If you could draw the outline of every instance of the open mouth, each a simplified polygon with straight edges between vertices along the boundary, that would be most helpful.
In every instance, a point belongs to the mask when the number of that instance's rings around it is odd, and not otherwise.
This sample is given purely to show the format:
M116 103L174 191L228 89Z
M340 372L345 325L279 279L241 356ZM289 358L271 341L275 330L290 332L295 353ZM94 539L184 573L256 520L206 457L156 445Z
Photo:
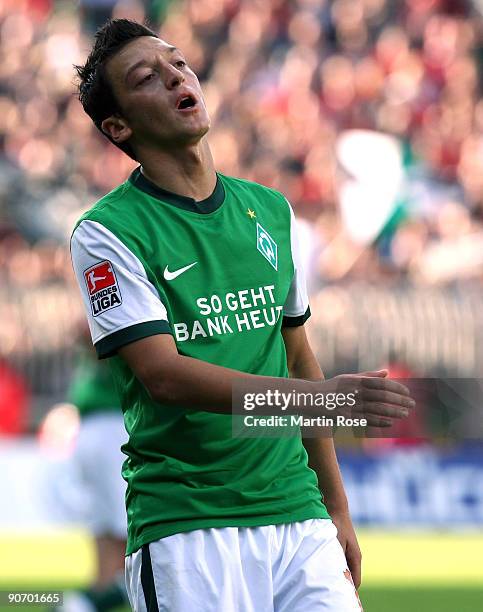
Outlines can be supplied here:
M196 101L194 97L188 94L188 95L182 97L178 102L177 106L177 110L182 110L191 108L195 106L196 105Z

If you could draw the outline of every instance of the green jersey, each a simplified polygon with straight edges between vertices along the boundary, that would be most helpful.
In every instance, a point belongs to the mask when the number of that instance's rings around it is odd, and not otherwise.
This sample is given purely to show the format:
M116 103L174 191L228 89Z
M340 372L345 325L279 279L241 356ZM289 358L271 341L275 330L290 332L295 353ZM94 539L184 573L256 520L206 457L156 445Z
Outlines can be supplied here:
M138 167L126 182L108 194L81 218L74 231L71 246L74 269L82 293L94 345L100 358L109 357L118 384L129 442L122 448L127 456L122 473L127 482L128 555L147 543L177 533L201 528L257 526L329 517L319 492L315 473L309 468L301 438L233 438L231 417L183 406L165 406L155 403L124 361L115 354L121 346L154 334L172 333L180 354L257 375L288 377L287 362L281 327L303 324L310 314L291 207L282 194L257 184L219 174L213 195L200 202L161 189L146 179Z
M110 411L120 412L120 402L119 398L110 369L106 363L102 361L96 361L90 354L86 355L83 354L76 366L67 394L68 400L76 406L82 418L95 413Z

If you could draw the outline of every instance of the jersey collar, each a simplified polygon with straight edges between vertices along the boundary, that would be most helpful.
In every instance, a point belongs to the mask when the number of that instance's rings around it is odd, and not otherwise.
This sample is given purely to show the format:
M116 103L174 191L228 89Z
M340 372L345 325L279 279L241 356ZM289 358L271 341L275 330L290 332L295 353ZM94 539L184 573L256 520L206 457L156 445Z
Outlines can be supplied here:
M140 166L132 172L129 178L130 183L142 191L159 200L173 205L184 210L205 214L213 212L221 206L225 198L225 192L223 184L218 174L215 188L212 194L204 200L198 201L192 198L174 193L161 188L153 183L143 175Z

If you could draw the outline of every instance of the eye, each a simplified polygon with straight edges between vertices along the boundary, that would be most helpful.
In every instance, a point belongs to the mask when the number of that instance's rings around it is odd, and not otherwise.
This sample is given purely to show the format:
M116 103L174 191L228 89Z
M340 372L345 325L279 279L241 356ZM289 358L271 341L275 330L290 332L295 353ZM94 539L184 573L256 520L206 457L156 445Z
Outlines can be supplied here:
M174 65L178 68L182 68L186 66L186 62L183 60L177 60Z
M143 84L149 81L154 77L154 73L149 73L144 77L137 83L136 87L138 87Z

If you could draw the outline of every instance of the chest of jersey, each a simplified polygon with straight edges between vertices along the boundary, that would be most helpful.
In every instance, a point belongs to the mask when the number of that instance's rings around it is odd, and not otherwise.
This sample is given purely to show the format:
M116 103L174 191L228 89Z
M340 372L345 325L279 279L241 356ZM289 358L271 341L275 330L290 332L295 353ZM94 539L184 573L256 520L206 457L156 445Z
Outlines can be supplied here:
M281 202L263 202L254 197L227 197L223 205L213 213L205 215L163 206L152 219L148 258L155 284L168 311L168 315L178 346L193 342L212 342L227 336L235 337L250 332L261 334L279 326L284 305L293 275L290 241L290 218Z

